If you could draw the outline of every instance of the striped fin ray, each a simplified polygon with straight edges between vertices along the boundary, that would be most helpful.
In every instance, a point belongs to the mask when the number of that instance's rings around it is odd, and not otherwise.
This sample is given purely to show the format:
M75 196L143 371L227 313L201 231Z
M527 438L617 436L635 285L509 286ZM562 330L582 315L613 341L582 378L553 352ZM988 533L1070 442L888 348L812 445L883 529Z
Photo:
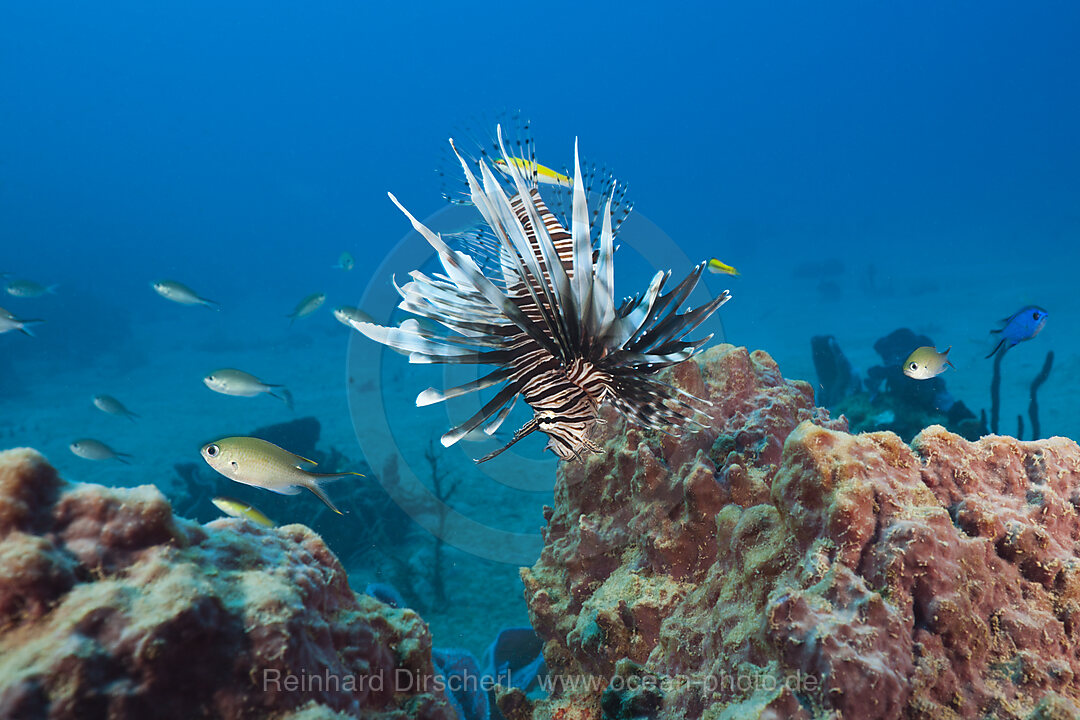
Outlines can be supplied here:
M732 297L726 291L720 295L714 298L707 304L681 314L674 313L662 322L650 330L649 343L648 347L654 352L662 354L667 352L664 348L668 345L674 343L693 346L699 343L682 342L682 338L694 330L714 313L720 307Z
M510 324L503 315L490 305L484 297L478 293L453 293L452 288L442 283L427 282L425 278L419 277L414 281L397 288L402 300L398 307L403 310L425 317L445 325L461 323L483 324L495 330Z
M462 338L442 337L435 339L424 338L415 333L395 327L386 327L371 323L353 321L349 324L370 339L398 350L405 352L448 357L455 356L470 356L475 354L480 347L498 348L502 344L486 341L481 338Z
M515 406L519 395L515 395L499 412L489 424L485 426L483 430L485 434L492 436L496 433Z
M440 254L444 262L456 268L464 270L473 288L478 291L494 305L500 308L507 317L535 340L543 345L550 345L550 340L527 318L517 308L509 299L482 274L471 258L457 251L453 251L425 226L413 217L397 200L393 195L389 194L392 201L410 220L413 226Z
M473 392L491 387L507 379L512 372L506 368L501 368L477 380L443 391L439 391L434 388L429 388L418 395L416 401L417 407L430 405Z
M550 275L551 283L543 283L550 286L555 305L550 309L560 325L563 356L564 361L569 360L579 345L577 328L578 324L577 305L570 286L570 279L555 248L547 229L540 217L523 178L516 166L510 166L508 170L521 198L539 247L544 266ZM500 147L503 151L504 157L508 157L504 147L500 127L498 131Z
M484 181L484 188L480 186L465 160L458 156L470 187L474 203L497 236L501 238L504 247L520 282L527 287L531 298L548 333L546 340L542 343L555 353L558 334L557 316L551 312L552 300L547 293L546 283L538 282L534 285L528 279L544 277L533 253L529 252L523 231L512 210L508 212L509 203L486 163L481 161L479 165ZM537 289L545 295L545 303L537 295ZM539 327L541 323L534 323Z
M669 324L677 321L678 315L677 310L697 285L705 265L701 263L693 269L689 275L677 286L672 291L658 296L654 302L650 304L647 315L637 330L627 341L627 345L634 346L644 341L647 336L663 323ZM668 315L662 315L666 309L672 310Z
M441 437L441 442L444 447L450 447L466 435L484 424L520 391L517 383L509 383L475 414L463 423L450 430Z
M494 208L501 212L506 221L504 229L508 228L506 236L526 271L521 273L521 281L527 288L534 307L543 319L550 333L549 337L557 350L552 354L561 355L568 344L568 338L562 315L559 311L558 301L552 284L544 280L546 267L542 264L543 258L529 247L528 240L521 222L514 213L509 200L485 163L481 162L480 166L485 182L485 190L489 190L493 194L489 197ZM518 177L516 167L510 167L513 177Z

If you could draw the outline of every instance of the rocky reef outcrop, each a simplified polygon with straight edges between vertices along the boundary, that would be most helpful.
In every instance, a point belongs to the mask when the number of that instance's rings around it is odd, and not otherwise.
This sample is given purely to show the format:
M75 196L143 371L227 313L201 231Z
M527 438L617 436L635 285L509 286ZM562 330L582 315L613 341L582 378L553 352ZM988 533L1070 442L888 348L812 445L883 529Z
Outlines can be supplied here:
M785 380L768 354L722 345L675 369L668 380L711 403L709 428L678 439L638 430L608 411L598 439L605 452L560 466L541 559L522 573L533 625L544 640L551 696L537 702L514 690L501 694L499 707L510 720L613 718L909 719L1080 718L1080 447L1062 437L1029 443L992 435L972 443L939 427L926 428L909 446L891 431L855 435L815 406L809 384Z
M349 588L343 568L317 535L299 524L269 530L241 520L223 519L203 525L174 516L167 500L153 486L117 489L65 483L38 453L24 449L0 453L0 718L34 719L219 718L424 718L440 720L456 717L444 695L435 688L430 635L423 621L411 610L393 608Z

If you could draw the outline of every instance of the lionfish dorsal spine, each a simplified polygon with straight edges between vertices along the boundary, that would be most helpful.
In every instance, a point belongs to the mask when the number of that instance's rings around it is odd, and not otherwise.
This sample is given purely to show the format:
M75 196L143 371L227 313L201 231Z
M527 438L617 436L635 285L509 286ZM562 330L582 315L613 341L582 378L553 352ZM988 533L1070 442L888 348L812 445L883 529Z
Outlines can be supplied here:
M466 162L459 153L458 157L465 169L474 198L483 200L475 204L503 243L505 252L511 257L515 267L548 329L548 333L541 342L554 356L562 355L559 343L561 318L557 315L557 306L547 284L541 281L544 276L534 253L530 251L524 231L500 185L485 162L479 161L485 189L481 190ZM541 279L535 283L530 282L530 277ZM517 172L515 168L508 168L512 172ZM543 294L542 299L536 292Z
M550 288L554 293L548 293L549 308L557 326L558 333L556 337L560 347L562 360L568 363L577 344L577 306L572 293L569 277L547 229L537 210L532 194L516 164L509 162L510 157L504 146L500 125L497 130L500 149L507 160L508 171L527 216L525 220L529 225L539 250L543 264L541 271L535 275L535 281L544 289ZM523 220L515 215L515 229L520 228L528 254L535 256L528 242L528 235ZM545 283L544 269L550 281ZM512 208L508 199L507 206Z

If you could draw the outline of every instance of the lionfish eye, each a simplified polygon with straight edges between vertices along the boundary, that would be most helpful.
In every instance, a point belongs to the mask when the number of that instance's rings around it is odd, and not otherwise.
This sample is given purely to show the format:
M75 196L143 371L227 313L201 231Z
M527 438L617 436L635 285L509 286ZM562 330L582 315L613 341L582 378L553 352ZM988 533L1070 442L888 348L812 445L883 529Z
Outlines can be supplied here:
M219 452L219 448L216 444L212 444L207 446L206 450L206 454L210 457L216 457Z

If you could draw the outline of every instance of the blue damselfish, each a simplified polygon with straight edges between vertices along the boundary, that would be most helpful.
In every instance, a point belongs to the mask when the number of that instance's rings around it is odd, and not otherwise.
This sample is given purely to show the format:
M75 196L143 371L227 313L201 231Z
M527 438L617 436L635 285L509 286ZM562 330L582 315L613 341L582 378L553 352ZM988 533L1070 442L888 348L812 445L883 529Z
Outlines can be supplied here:
M1021 342L1035 337L1043 328L1048 316L1048 311L1036 306L1027 306L1002 321L1006 324L1001 328L990 331L1001 334L1001 339L987 358L992 357L1002 346L1006 350Z

